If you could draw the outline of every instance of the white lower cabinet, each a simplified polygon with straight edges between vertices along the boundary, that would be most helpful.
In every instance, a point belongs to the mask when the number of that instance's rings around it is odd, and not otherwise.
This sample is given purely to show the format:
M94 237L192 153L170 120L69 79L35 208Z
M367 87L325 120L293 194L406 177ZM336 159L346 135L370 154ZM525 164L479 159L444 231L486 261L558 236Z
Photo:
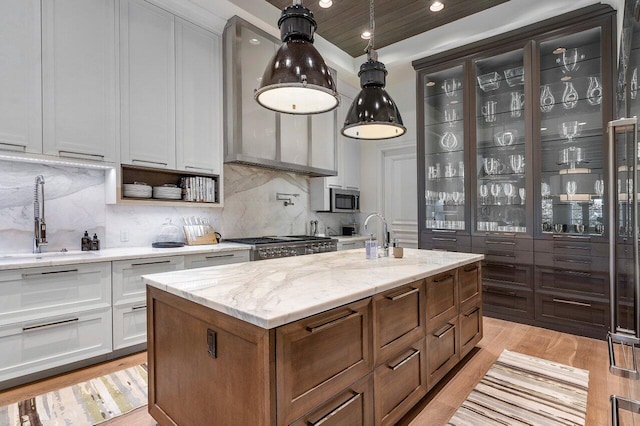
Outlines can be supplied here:
M26 321L0 326L0 382L22 376L112 352L111 320L111 306L94 310L42 318L37 320Z
M235 251L216 253L186 255L184 263L185 265L185 269L190 269L236 263L246 262L250 261L250 250L238 250L240 251Z
M146 342L146 318L147 310L146 301L137 302L118 305L113 307L113 349L118 350L129 346Z

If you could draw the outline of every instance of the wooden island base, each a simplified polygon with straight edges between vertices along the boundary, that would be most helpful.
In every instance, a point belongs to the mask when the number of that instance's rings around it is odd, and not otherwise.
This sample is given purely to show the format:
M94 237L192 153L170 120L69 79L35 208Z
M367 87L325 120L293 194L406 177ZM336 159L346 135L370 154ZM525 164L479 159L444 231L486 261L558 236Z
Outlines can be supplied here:
M340 307L271 329L262 328L151 286L147 287L148 311L149 413L162 425L177 424L183 426L208 424L223 425L350 425L393 424L405 414L482 339L481 262L475 262L368 297Z

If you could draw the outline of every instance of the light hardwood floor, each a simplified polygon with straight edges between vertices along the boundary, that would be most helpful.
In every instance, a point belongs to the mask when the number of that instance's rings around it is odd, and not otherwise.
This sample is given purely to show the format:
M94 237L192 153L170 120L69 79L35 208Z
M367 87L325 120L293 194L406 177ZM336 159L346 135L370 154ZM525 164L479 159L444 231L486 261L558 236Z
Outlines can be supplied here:
M606 342L489 318L484 318L484 337L473 352L406 416L398 425L429 426L445 424L476 384L481 379L503 350L506 349L589 370L589 386L586 425L610 425L610 412L609 395L616 394L640 399L640 393L629 389L629 381L610 374L608 370L608 354ZM31 384L0 392L0 406L67 386L147 361L145 353L141 353ZM144 426L156 424L144 407L103 424L111 426ZM633 419L623 413L622 424L638 424L640 417Z

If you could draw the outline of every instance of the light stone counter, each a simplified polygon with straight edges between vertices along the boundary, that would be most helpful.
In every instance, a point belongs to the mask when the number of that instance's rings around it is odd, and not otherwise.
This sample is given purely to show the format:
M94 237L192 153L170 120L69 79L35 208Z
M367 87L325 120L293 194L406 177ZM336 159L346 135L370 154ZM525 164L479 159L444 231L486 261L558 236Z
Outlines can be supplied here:
M402 285L483 259L483 255L464 253L405 249L402 260L393 257L365 260L365 249L359 249L212 267L142 276L147 284L266 329L274 328Z
M149 258L165 256L197 254L206 253L215 253L227 251L250 250L250 245L223 242L215 245L206 245L186 246L178 248L159 248L145 247L115 248L84 252L75 250L64 253L56 252L37 254L26 253L6 254L0 254L0 270L18 269L36 267L54 266L70 264L92 263L119 260Z

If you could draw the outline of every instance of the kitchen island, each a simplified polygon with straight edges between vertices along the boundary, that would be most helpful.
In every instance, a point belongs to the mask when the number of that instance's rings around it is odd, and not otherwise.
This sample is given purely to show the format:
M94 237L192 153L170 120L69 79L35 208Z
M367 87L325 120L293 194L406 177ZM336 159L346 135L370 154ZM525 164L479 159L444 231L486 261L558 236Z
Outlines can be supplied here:
M482 255L406 249L402 260L393 257L365 260L364 250L358 249L145 276L148 305L149 412L161 424L199 425L204 424L272 425L343 424L394 424L473 348L482 337L481 266Z

